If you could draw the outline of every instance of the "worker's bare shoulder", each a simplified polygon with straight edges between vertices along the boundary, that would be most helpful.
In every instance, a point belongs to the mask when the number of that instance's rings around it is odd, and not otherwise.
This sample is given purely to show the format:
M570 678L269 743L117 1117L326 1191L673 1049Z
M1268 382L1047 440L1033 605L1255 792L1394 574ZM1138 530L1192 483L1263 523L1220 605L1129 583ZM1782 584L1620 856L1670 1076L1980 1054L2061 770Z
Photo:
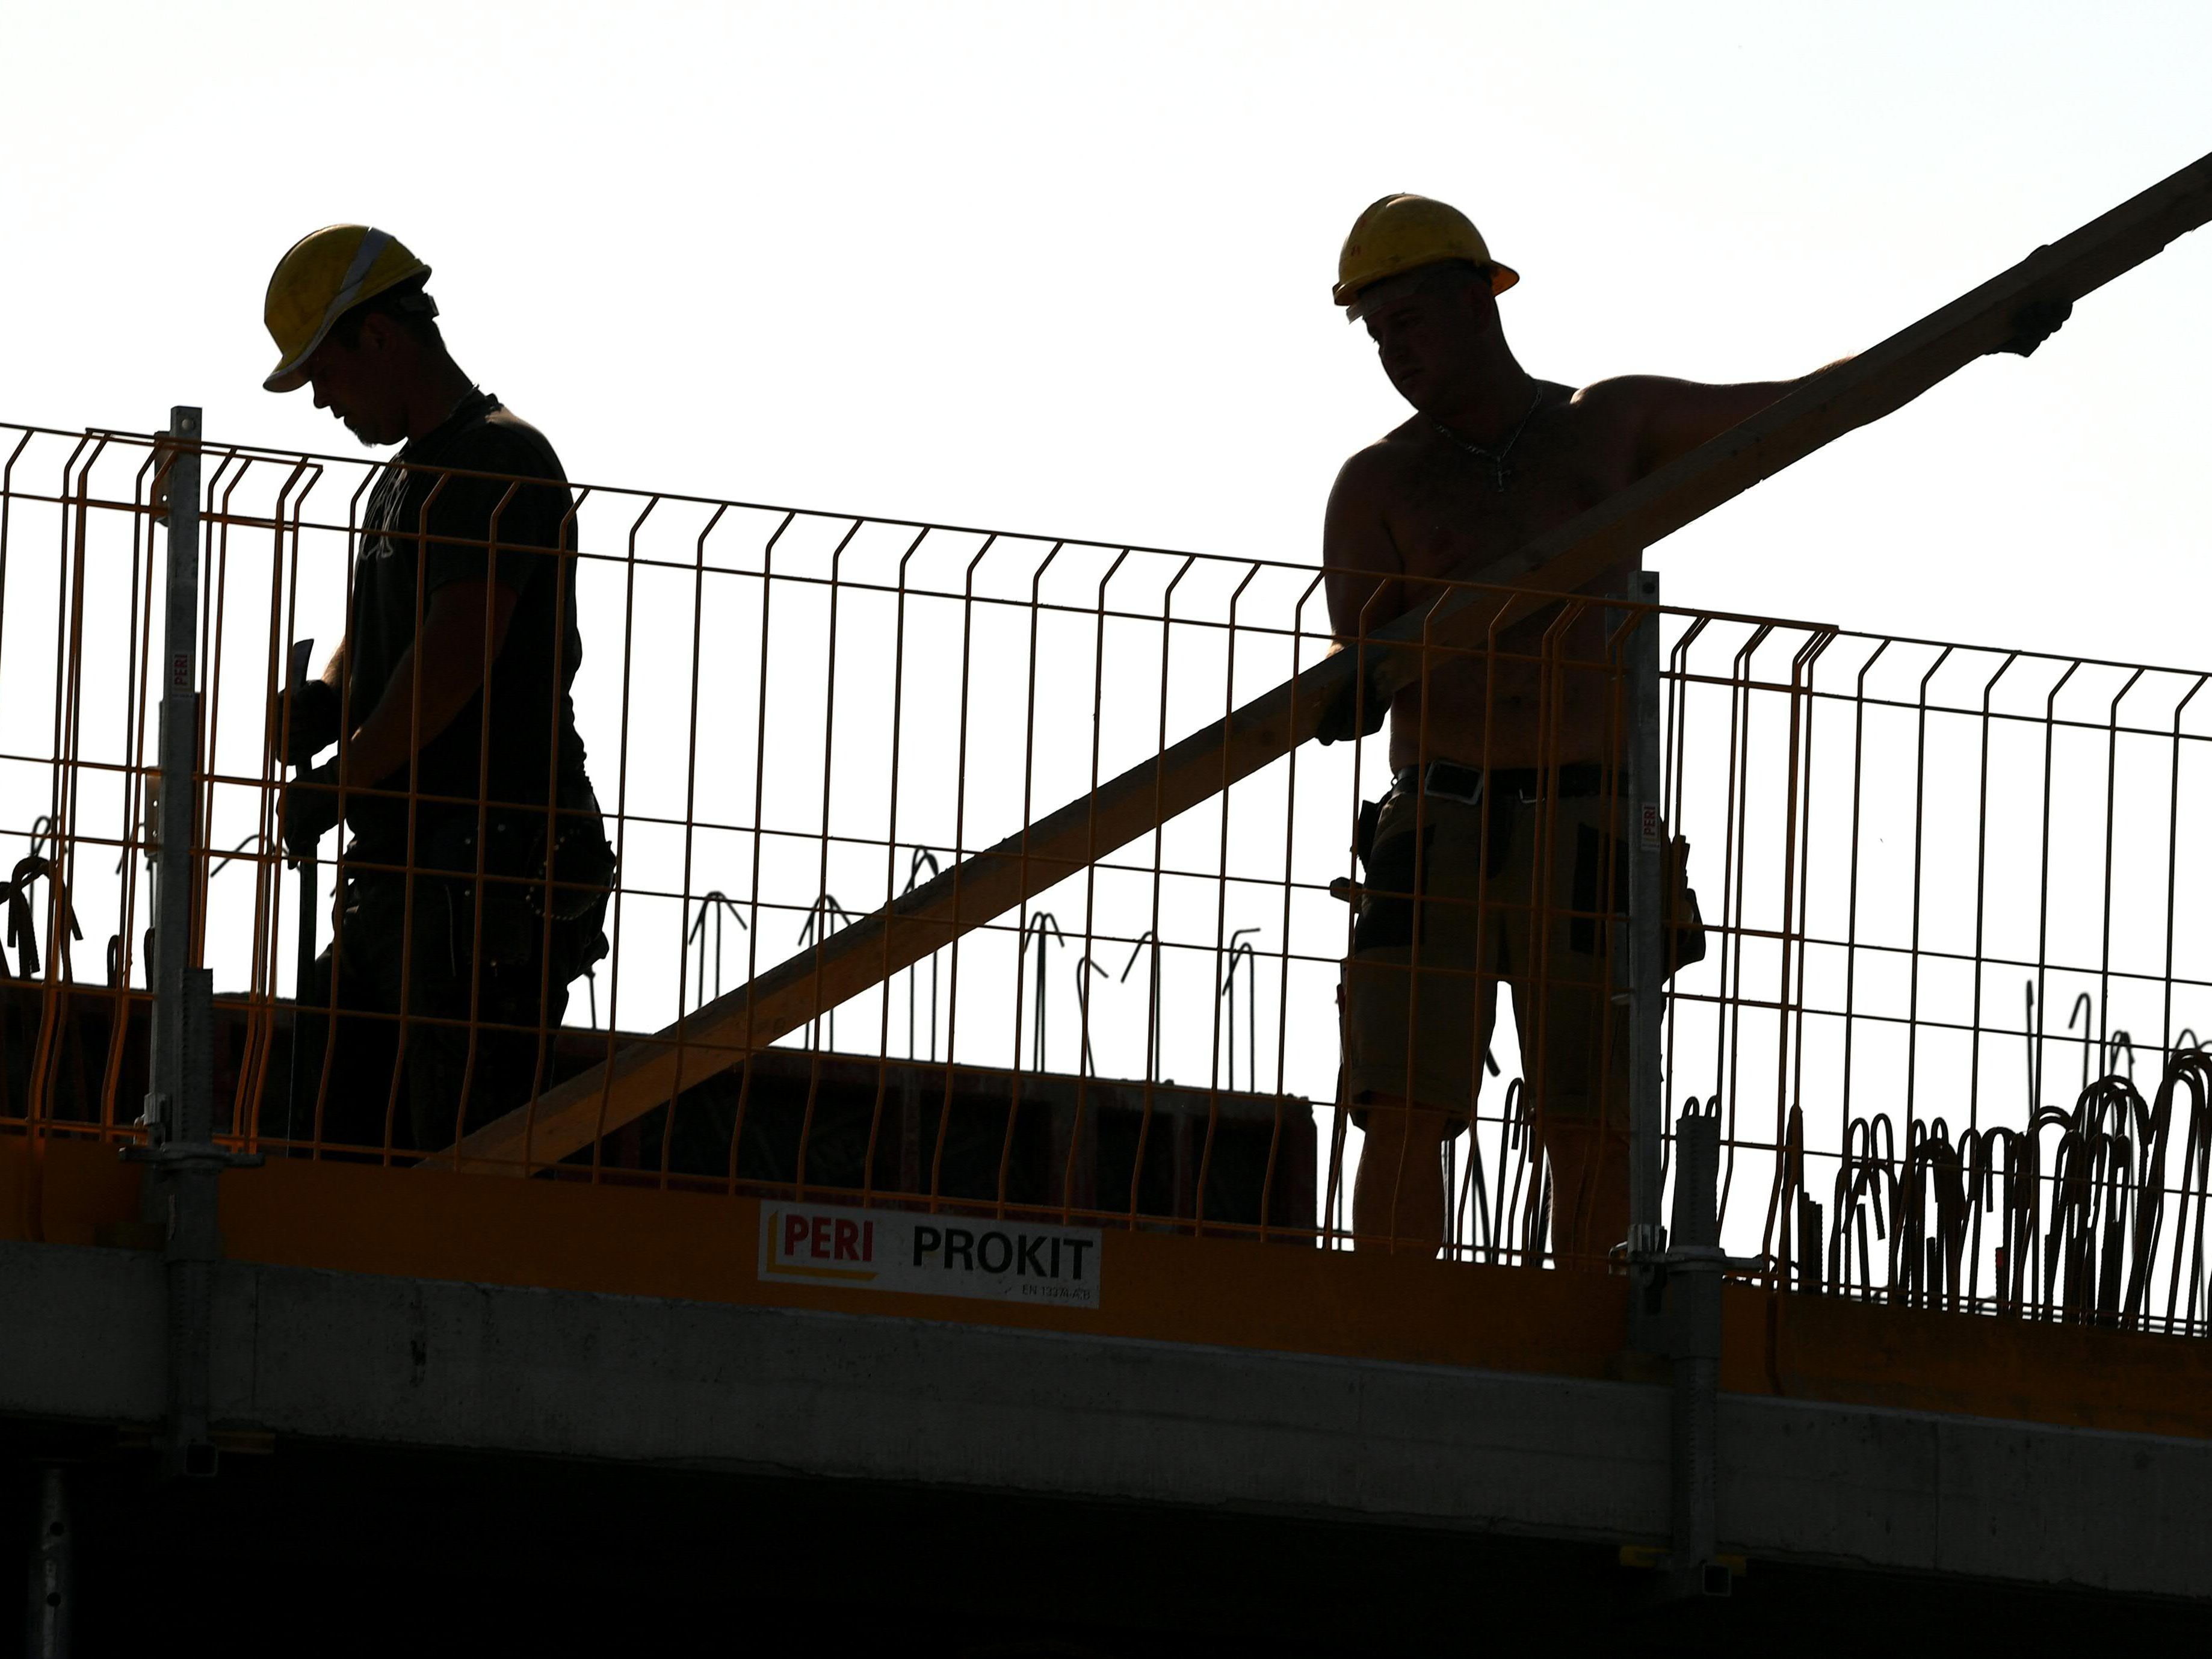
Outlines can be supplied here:
M1640 459L1652 423L1678 400L1687 382L1657 375L1632 374L1593 382L1575 392L1568 404L1575 426L1577 447L1587 461L1617 488L1631 481L1641 471Z
M1422 434L1419 416L1406 422L1349 456L1340 468L1332 495L1332 501L1364 501L1379 505L1389 499L1395 488L1418 459Z
M1646 421L1653 410L1664 405L1689 384L1678 379L1650 374L1626 374L1593 382L1575 392L1570 402L1579 420L1594 428L1636 428Z
M1329 495L1324 522L1324 563L1350 568L1395 568L1397 557L1389 526L1393 506L1404 492L1409 458L1404 426L1352 453L1342 465Z

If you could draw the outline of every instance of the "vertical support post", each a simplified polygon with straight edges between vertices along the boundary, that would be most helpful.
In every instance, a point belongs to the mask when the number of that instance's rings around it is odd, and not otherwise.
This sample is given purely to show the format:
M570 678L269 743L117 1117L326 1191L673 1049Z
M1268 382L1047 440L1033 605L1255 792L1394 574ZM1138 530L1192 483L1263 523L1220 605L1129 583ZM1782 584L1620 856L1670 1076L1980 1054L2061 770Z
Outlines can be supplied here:
M1721 1351L1722 1257L1717 1216L1720 1125L1717 1115L1699 1112L1693 1104L1684 1111L1676 1125L1676 1174L1670 1255L1677 1258L1665 1284L1672 1337L1671 1481L1672 1543L1668 1576L1669 1595L1679 1598L1729 1594L1729 1570L1717 1562L1717 1425L1718 1364Z
M165 490L167 509L165 606L158 749L157 854L155 871L150 1088L143 1121L155 1146L192 1138L182 1119L187 1073L185 987L191 956L191 865L194 848L198 791L195 775L199 721L196 667L198 599L198 503L200 483L200 410L181 406L172 409Z
M162 698L160 714L160 846L156 872L153 1090L148 1116L157 1154L209 1144L213 1137L209 974L191 967L191 863L196 846L199 713L196 663L199 602L200 410L179 406L172 410L169 430L176 444L169 471ZM216 1459L207 1425L212 1264L216 1255L216 1168L157 1162L149 1174L166 1208L169 1359L168 1419L163 1442L164 1473L211 1474Z
M216 1452L209 1434L213 1269L218 1254L217 1182L221 1165L212 1146L211 973L204 968L185 968L181 977L182 1085L174 1098L177 1130L159 1151L175 1155L155 1165L154 1180L166 1193L168 1228L166 1254L169 1366L168 1417L162 1444L164 1474L206 1477L216 1473ZM180 933L189 928L189 888L179 884L164 904L163 927L173 907Z
M158 846L155 882L150 1088L142 1121L149 1131L147 1147L129 1149L148 1164L144 1213L167 1227L167 1419L161 1442L165 1474L213 1475L217 1458L209 1431L212 1279L218 1252L217 1179L227 1164L259 1162L228 1154L214 1145L210 972L191 965L192 872L198 845L199 704L196 663L199 602L200 410L179 406L170 416L166 494L168 520L159 746Z
M1634 823L1629 868L1630 1164L1630 1259L1656 1254L1665 1248L1661 1218L1664 1101L1661 1054L1666 955L1665 831L1662 817L1660 629L1656 615L1635 617L1626 647L1631 712L1628 768ZM1659 603L1658 574L1639 571L1634 595L1643 605Z
M70 1651L73 1608L73 1523L69 1510L65 1469L50 1463L39 1468L34 1533L27 1561L27 1620L23 1651L33 1659L65 1659Z
M1665 843L1661 730L1661 645L1658 617L1649 613L1631 616L1625 652L1629 703L1626 795L1629 816L1628 925L1622 977L1630 1025L1628 1269L1631 1281L1626 1342L1630 1364L1654 1370L1670 1348L1665 1316L1665 1271L1661 1263L1668 1237L1661 1218L1665 1104L1662 1054L1667 941ZM1632 593L1642 605L1659 603L1658 574L1639 570Z
M1668 838L1662 816L1661 641L1658 617L1648 613L1633 618L1625 652L1630 702L1627 765L1632 809L1626 1001L1631 1020L1629 1304L1629 1357L1647 1368L1665 1355L1671 1370L1670 1452L1671 1538L1661 1594L1668 1601L1727 1595L1731 1586L1729 1568L1717 1560L1717 1387L1721 1346L1722 1275L1732 1264L1718 1247L1719 1120L1690 1103L1676 1124L1674 1194L1671 1228L1661 1224L1665 1100L1662 1052L1665 985L1670 966ZM1660 603L1657 574L1639 570L1633 596L1644 606Z

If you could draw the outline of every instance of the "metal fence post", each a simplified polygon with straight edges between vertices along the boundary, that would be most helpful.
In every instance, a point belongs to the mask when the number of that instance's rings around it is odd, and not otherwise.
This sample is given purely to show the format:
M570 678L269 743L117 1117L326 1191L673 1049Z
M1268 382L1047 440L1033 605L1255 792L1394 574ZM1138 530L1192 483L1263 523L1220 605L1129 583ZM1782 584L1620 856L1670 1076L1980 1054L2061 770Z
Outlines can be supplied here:
M1630 797L1636 820L1629 866L1630 1165L1630 1259L1654 1255L1665 1247L1661 1216L1664 1103L1661 1048L1665 971L1665 830L1662 817L1660 623L1656 614L1632 617L1626 662L1632 704L1629 763ZM1642 570L1637 577L1636 599L1645 606L1659 603L1658 574Z
M1673 1394L1671 1406L1671 1550L1668 1572L1668 1594L1675 1598L1727 1595L1730 1588L1729 1571L1717 1560L1717 1382L1722 1331L1722 1273L1729 1264L1719 1248L1717 1212L1720 1129L1718 1115L1700 1113L1693 1102L1677 1121L1673 1238L1665 1285L1672 1325Z
M199 600L200 410L181 406L172 409L167 457L167 538L159 749L158 843L155 879L150 1085L143 1115L149 1144L125 1150L148 1164L146 1213L167 1229L167 1417L161 1440L165 1474L211 1476L217 1462L208 1423L212 1279L217 1255L217 1177L228 1164L260 1162L228 1153L214 1144L210 971L191 965L192 866L198 842L199 711L196 666Z
M200 410L181 406L172 410L168 431L172 439L162 488L168 508L161 690L158 729L158 777L153 939L150 1091L143 1119L155 1148L190 1138L183 1099L189 1086L185 985L190 969L191 863L196 826L198 708L196 673L198 597L198 521Z
M1631 614L1625 653L1630 706L1626 796L1631 817L1627 934L1622 977L1630 1025L1628 1269L1631 1279L1626 1348L1653 1366L1670 1350L1665 1317L1664 1270L1658 1263L1668 1241L1662 1218L1664 1090L1662 1048L1667 921L1661 726L1660 620L1656 613ZM1661 594L1657 573L1639 570L1632 594L1642 605L1656 606Z
M1722 1273L1734 1265L1718 1246L1719 1121L1690 1104L1676 1124L1674 1200L1671 1231L1661 1222L1665 1101L1662 1031L1670 947L1668 829L1662 816L1661 643L1659 617L1648 612L1634 619L1626 653L1631 700L1629 778L1635 820L1630 858L1627 999L1631 1024L1629 1269L1631 1275L1629 1347L1670 1361L1670 1541L1660 1595L1667 1600L1724 1596L1730 1591L1730 1570L1717 1559L1717 1421ZM1646 607L1660 603L1656 573L1639 571L1634 597Z
M29 1554L24 1653L32 1659L65 1659L70 1651L74 1596L72 1562L74 1543L64 1468L55 1463L39 1468L33 1539Z

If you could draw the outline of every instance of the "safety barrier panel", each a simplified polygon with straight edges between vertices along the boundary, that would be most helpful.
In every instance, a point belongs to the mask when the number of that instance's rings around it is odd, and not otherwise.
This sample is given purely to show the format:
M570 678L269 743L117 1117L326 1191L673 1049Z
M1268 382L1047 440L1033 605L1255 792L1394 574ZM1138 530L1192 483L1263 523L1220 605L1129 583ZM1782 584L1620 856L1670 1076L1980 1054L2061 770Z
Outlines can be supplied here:
M524 1175L1084 1226L1139 1226L1501 1262L1606 1264L1627 1154L1635 928L1672 959L1650 1090L1719 1121L1721 1244L1777 1289L2203 1334L2212 1068L2212 879L2179 851L2212 799L2205 676L1652 605L1624 580L1425 653L1395 741L1463 760L1401 792L1363 864L1360 808L1392 787L1391 736L1298 748L1229 785L1192 785L1182 741L1328 653L1328 577L1311 567L576 485L560 550L495 545L441 548L364 536L380 464L208 443L198 452L202 532L190 960L212 972L216 1139L240 1154L462 1164ZM137 1142L148 1088L149 877L156 844L165 449L149 435L0 427L0 836L15 838L0 1011L0 1130ZM381 802L414 840L283 854L284 701L300 639L340 636L362 556L573 568L573 595L538 616L580 637L574 708L615 863L600 960L551 947L598 878L544 855L591 812L554 779L526 800L455 794L336 775L349 808ZM1141 835L1079 834L1132 771L1184 807ZM303 957L325 948L347 1006L297 1009ZM764 992L816 974L810 1017L770 1030ZM1454 585L1407 583L1368 607L1370 628ZM1638 702L1660 717L1657 777L1632 763ZM475 755L515 740L495 684ZM1371 979L1339 1008L1356 929ZM1641 855L1662 870L1657 906L1631 897ZM1485 1044L1474 1010L1497 991L1512 1008ZM1346 1021L1370 1100L1347 1098ZM903 899L909 930L857 931ZM494 994L489 962L538 981Z

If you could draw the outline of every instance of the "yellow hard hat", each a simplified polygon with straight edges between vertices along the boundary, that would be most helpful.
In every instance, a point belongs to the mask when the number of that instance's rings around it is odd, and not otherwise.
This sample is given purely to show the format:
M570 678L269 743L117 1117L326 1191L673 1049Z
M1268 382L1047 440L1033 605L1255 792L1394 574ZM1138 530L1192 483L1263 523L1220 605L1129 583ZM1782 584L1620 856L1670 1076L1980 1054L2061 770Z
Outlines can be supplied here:
M1378 199L1359 214L1343 246L1333 296L1337 305L1347 307L1350 319L1359 318L1358 292L1374 283L1425 265L1452 260L1465 260L1491 270L1492 295L1501 294L1519 280L1516 271L1492 259L1481 234L1465 215L1446 204L1412 193L1395 193Z
M270 279L264 302L264 323L280 350L280 362L264 381L266 391L288 392L306 383L302 368L338 318L360 303L417 276L427 277L431 269L389 234L362 224L325 226L301 240L282 258Z

